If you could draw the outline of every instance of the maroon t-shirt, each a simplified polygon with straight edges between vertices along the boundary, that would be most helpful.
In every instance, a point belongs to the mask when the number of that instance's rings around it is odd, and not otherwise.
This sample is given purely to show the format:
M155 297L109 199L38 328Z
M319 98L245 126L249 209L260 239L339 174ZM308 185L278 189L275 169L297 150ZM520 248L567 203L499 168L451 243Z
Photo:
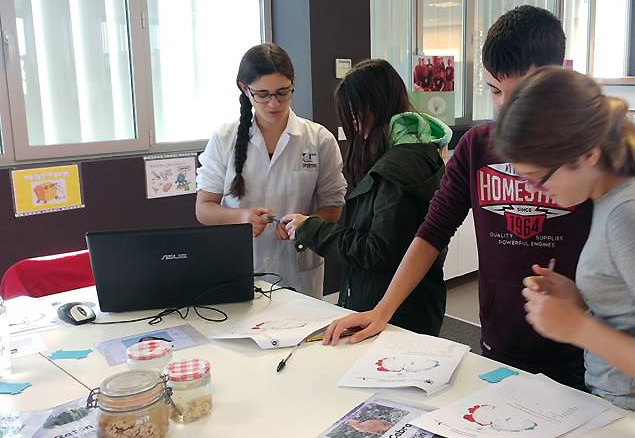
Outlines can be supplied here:
M589 201L575 207L565 208L558 205L542 191L532 192L517 176L512 166L496 156L490 145L490 123L470 129L461 139L448 163L439 189L430 203L429 212L416 234L438 249L444 248L472 207L478 246L479 264L479 296L483 351L486 355L532 372L546 372L550 370L582 366L582 351L572 346L554 342L542 337L526 322L522 292L522 278L532 274L531 265L536 263L546 266L551 258L556 258L556 271L574 280L578 258L589 233L593 204Z

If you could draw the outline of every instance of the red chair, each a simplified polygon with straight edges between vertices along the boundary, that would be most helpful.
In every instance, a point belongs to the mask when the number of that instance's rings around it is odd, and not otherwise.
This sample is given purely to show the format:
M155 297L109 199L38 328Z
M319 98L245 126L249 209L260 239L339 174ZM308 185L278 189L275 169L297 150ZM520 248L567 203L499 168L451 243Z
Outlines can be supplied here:
M79 251L27 259L17 262L8 269L3 276L0 285L0 294L4 300L18 296L25 295L33 297L40 297L89 286L95 285L89 258L88 250Z

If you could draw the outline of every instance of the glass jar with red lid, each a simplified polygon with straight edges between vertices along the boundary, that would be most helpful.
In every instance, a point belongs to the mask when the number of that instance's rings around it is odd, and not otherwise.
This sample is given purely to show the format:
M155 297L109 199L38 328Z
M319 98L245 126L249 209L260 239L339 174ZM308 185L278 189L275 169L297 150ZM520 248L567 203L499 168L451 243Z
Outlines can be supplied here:
M162 340L148 340L136 343L127 348L127 364L130 369L150 369L162 373L164 368L172 360L172 343Z
M172 399L175 404L171 408L170 418L175 421L180 422L189 422L197 420L209 414L212 406L212 397L210 365L208 361L201 359L182 359L184 360L174 361L169 363L166 369L168 378L168 384L172 391Z

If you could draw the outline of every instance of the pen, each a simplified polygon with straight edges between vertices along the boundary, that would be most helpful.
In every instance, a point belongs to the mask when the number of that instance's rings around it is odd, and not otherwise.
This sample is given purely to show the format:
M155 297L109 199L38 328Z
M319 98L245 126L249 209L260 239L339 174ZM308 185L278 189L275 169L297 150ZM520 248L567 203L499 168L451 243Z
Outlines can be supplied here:
M555 258L551 258L548 265L547 269L552 272L554 271L555 267L556 260ZM540 293L545 294L548 292L545 290L544 290Z
M286 366L286 362L289 360L292 355L305 340L307 338L305 338L297 344L296 345L287 356L286 358L280 361L277 367L276 372L280 372Z
M309 339L324 330L324 327L321 327L317 330L316 330L303 338L298 344L296 344L286 358L280 361L277 367L276 372L279 372L285 368L287 362L298 348L301 345L305 342L308 342Z

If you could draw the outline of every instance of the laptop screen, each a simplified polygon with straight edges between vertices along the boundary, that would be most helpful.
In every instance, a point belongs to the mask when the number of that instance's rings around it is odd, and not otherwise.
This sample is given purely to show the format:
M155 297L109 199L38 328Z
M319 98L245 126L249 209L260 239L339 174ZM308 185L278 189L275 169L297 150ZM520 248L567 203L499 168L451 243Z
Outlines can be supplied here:
M254 298L253 245L251 226L247 224L234 224L181 228L96 232L87 233L86 238L99 301L100 309L105 312L112 312L172 308L200 304L218 304L250 300Z

